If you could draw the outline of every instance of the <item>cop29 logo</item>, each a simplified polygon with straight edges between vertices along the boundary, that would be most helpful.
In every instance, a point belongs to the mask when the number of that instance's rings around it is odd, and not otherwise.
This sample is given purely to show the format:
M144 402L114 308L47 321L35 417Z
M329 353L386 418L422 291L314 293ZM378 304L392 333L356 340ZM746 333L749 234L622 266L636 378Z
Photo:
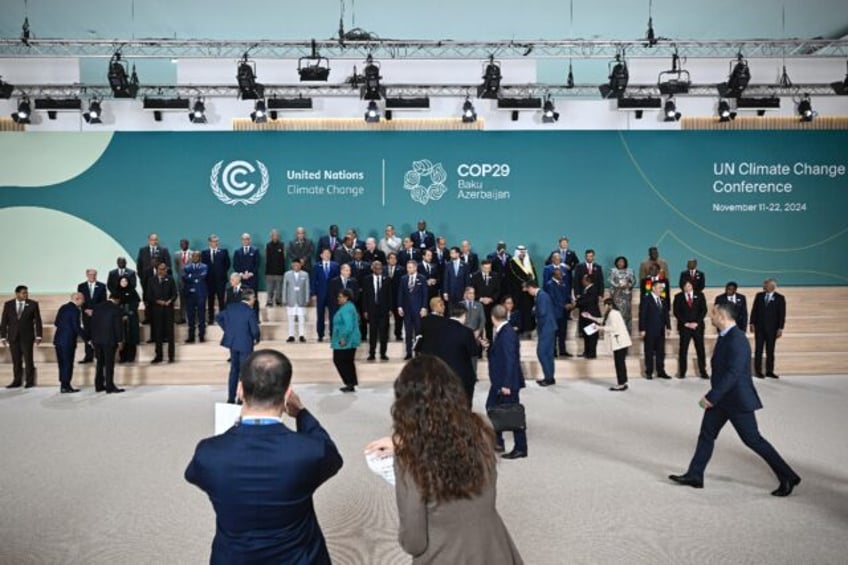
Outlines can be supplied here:
M407 171L404 177L404 189L410 192L412 200L426 206L432 200L439 200L448 191L445 183L447 179L447 174L441 163L433 163L428 159L414 161L411 170Z
M260 161L256 161L259 174L259 185L244 178L256 177L257 169L251 162L242 160L230 161L225 167L223 161L217 162L210 172L210 186L213 193L221 202L231 206L241 204L246 206L255 204L261 200L268 190L270 182L267 167Z

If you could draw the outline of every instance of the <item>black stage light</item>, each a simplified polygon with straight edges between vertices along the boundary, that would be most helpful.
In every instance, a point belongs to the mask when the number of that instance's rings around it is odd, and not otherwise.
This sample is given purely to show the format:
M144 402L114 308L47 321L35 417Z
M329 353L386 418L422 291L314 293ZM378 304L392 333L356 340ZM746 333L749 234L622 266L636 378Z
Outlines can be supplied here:
M664 122L670 122L679 121L681 117L681 113L677 111L676 104L673 97L669 97L665 103L664 108Z
M689 72L681 68L680 59L679 55L675 52L672 56L672 66L671 70L660 72L658 79L658 86L661 94L671 95L688 93L691 85L691 80Z
M298 71L301 81L307 82L311 81L318 82L327 82L330 73L329 60L319 55L314 38L312 41L312 52L310 56L302 57L298 60Z
M17 109L11 116L15 123L22 124L31 124L31 106L28 97L24 97L19 100Z
M560 114L556 111L552 100L549 94L544 102L542 113L542 123L553 123L558 121Z
M739 52L735 64L731 61L732 68L727 82L716 85L720 96L727 98L739 98L747 87L751 79L751 75L747 60Z
M83 113L83 117L86 122L92 124L102 124L102 115L101 102L97 98L90 100L87 112Z
M13 85L3 81L0 77L0 99L10 99L14 89Z
M250 100L255 100L263 98L264 94L264 86L256 81L256 73L255 64L248 59L247 53L245 53L237 68L237 80L241 99Z
M250 115L251 120L255 123L266 123L268 119L267 108L266 103L264 99L259 99L255 101L254 111Z
M511 113L511 121L513 121L515 122L519 120L519 111L517 110L513 110Z
M731 110L729 103L725 100L719 100L718 109L719 122L728 122L735 119L737 114Z
M205 113L205 104L202 98L197 98L191 110L188 115L189 119L191 123L199 124L203 124L207 123L207 119Z
M486 65L483 77L483 83L477 89L477 97L483 99L497 99L499 96L501 79L502 79L500 64L494 61L494 56L490 56L488 64Z
M816 114L812 107L810 98L809 94L805 94L798 104L797 109L798 114L800 117L801 122L812 122Z
M132 74L128 73L128 63L122 60L120 52L116 52L110 60L107 77L108 77L109 84L115 98L135 98L137 94L139 86L138 76L133 65Z
M848 95L848 72L846 72L845 78L841 81L834 82L830 85L836 95ZM0 99L5 96L0 95ZM848 62L846 62L846 66L848 66ZM3 84L1 80L0 84ZM5 98L9 98L6 95Z
M467 96L462 109L462 123L472 123L477 121L477 115L475 109L470 99Z
M629 81L629 74L626 62L623 58L621 54L617 54L614 61L609 62L609 80L608 84L600 85L599 88L602 98L618 98L622 97Z
M380 114L379 109L375 101L371 100L368 105L365 113L364 118L367 123L376 123L380 121Z
M366 59L366 64L363 77L364 85L361 89L361 98L365 100L380 100L385 94L385 87L381 86L381 82L380 68L379 64L374 62L373 57L369 54Z

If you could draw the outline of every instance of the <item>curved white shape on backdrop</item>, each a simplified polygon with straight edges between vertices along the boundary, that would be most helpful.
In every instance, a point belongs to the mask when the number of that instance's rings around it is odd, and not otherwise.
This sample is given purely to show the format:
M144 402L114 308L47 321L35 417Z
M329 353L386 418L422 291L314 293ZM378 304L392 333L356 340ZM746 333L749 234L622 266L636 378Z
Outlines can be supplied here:
M0 155L3 155L3 165L0 169L0 187L46 187L67 181L78 176L87 170L100 159L112 140L113 132L2 132L0 136Z

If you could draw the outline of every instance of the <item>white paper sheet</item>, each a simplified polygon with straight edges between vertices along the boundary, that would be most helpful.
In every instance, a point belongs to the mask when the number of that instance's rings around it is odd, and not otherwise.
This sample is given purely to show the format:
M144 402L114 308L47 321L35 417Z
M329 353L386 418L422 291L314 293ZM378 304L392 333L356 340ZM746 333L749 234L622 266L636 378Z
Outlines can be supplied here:
M214 414L214 434L219 435L224 433L230 428L239 420L241 413L241 405L225 403L216 403Z

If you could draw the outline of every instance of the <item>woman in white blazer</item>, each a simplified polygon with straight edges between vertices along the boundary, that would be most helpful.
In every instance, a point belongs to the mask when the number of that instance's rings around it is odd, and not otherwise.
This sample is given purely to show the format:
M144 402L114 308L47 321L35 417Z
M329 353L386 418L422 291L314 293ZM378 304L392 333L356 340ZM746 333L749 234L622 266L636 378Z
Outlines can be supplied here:
M604 313L603 318L597 318L583 312L582 316L591 319L600 325L599 330L604 332L606 344L613 356L618 384L609 390L614 391L624 391L628 389L628 382L626 363L625 359L629 348L632 344L631 338L623 317L612 298L605 298L604 303Z

